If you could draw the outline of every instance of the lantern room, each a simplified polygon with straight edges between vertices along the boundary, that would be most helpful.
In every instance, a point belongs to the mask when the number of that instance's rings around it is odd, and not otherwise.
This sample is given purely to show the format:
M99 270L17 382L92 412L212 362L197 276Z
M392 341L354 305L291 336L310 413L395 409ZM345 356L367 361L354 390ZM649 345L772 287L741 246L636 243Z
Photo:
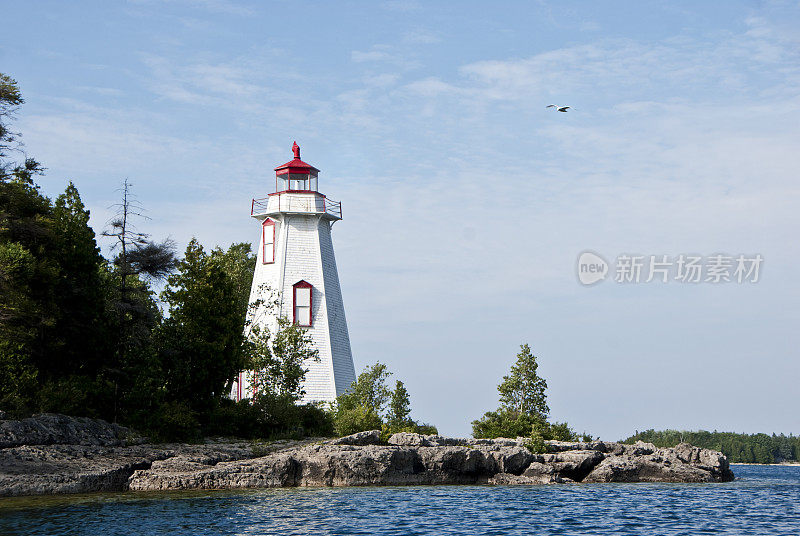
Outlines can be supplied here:
M294 158L289 162L275 168L276 176L275 192L271 193L265 198L252 200L251 209L252 216L263 221L266 217L275 217L279 214L311 214L320 215L327 220L338 220L342 218L341 203L330 200L323 194L318 191L318 169L300 160L300 148L295 141L292 148Z
M276 168L276 192L318 192L318 169L304 162L300 158L300 148L295 141L292 147L294 159Z

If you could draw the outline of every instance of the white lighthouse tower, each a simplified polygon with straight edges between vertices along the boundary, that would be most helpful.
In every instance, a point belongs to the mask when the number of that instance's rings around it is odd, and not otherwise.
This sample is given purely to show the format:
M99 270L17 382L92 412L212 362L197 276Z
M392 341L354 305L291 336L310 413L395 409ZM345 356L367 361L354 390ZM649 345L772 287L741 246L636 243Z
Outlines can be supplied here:
M300 149L295 141L292 148L294 159L276 168L275 192L262 199L252 199L251 216L260 222L261 229L257 259L249 302L275 303L271 307L263 305L256 310L251 320L255 324L263 326L275 332L278 317L282 316L306 329L319 356L319 361L306 363L308 370L304 384L306 394L303 402L332 401L346 390L356 378L331 235L331 228L335 222L342 219L341 203L332 201L318 191L318 169L300 160ZM253 397L248 371L239 374L232 393L236 400Z

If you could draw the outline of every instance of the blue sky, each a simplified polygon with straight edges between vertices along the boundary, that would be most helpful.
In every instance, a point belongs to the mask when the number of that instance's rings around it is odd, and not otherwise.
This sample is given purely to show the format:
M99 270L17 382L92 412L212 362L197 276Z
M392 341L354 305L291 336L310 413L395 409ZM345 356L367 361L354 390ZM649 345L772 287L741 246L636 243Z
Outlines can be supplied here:
M798 204L800 200L800 4L796 2L335 2L200 0L138 0L126 2L18 2L5 6L0 69L18 80L27 100L17 121L28 151L48 167L42 190L54 196L73 179L102 231L121 180L128 177L152 219L141 227L158 238L170 235L183 247L193 235L208 246L258 240L258 225L249 218L250 199L272 192L273 167L289 159L292 140L299 141L304 159L322 170L319 190L343 202L344 221L334 227L334 240L357 370L377 360L386 363L409 388L415 417L437 424L442 433L468 435L470 421L498 405L495 387L524 341L532 346L548 384L552 417L610 440L650 427L800 433L797 388L800 372ZM576 256L589 248L612 262L617 255L762 254L761 280L754 284L578 284ZM574 107L566 115L544 107L552 103Z

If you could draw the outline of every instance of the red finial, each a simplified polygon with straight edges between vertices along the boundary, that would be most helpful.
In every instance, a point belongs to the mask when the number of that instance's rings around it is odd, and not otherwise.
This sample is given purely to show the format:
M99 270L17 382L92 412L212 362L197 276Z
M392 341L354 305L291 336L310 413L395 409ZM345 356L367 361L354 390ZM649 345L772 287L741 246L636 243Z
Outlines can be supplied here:
M296 141L293 144L292 149L294 156L295 159L300 159L300 148Z

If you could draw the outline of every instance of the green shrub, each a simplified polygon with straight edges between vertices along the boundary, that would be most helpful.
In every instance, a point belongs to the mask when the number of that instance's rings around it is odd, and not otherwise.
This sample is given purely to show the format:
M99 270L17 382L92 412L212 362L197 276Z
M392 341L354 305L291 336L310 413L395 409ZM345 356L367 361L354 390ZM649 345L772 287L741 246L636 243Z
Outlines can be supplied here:
M533 429L544 440L578 441L580 437L565 423L549 423L540 416L522 413L518 414L505 409L501 409L495 412L488 412L480 419L473 422L473 437L478 438L491 438L504 437L508 438L529 437ZM591 436L583 435L591 440Z
M201 430L197 415L185 402L178 402L172 401L164 404L160 407L153 428L151 432L156 440L161 441L179 441L196 442L201 440Z
M433 425L425 423L415 423L416 433L428 435L438 435L438 429Z
M358 406L346 408L338 407L334 410L334 415L333 422L335 435L340 436L344 436L356 433L362 431L381 429L383 424L381 417L370 408L359 404Z
M532 427L537 426L540 430L546 427L546 423L541 417L529 414L512 412L504 409L499 409L498 411L485 413L481 419L472 422L473 430L473 436L476 438L491 438L504 437L508 438L527 437L530 433Z
M428 424L421 424L412 420L408 420L402 424L384 424L381 429L381 441L386 442L393 434L402 432L415 433L427 435L438 435L438 431L436 427Z
M260 396L254 404L247 399L237 402L226 400L221 401L210 417L209 425L205 430L207 434L237 437L248 439L272 439L318 437L329 437L333 435L333 418L330 412L315 404L296 405L289 397Z
M545 433L547 439L562 441L577 441L581 438L570 428L566 422L562 423L553 423L549 424L549 433Z
M104 397L104 386L99 382L85 376L72 375L61 379L48 381L43 384L39 391L39 411L46 412L61 413L74 416L98 418L107 418L108 416L99 412L98 408L103 408L103 398L108 398L111 403L113 393L108 393L109 397Z
M318 404L307 404L296 406L298 413L299 420L302 430L303 437L329 437L334 435L334 425L333 414Z
M230 399L221 399L209 417L209 423L205 430L206 434L211 435L245 438L253 438L258 427L258 417L256 412L248 399L246 399L236 402Z
M535 454L538 454L548 452L545 444L545 440L540 431L535 427L533 427L528 437L523 444L529 451Z

